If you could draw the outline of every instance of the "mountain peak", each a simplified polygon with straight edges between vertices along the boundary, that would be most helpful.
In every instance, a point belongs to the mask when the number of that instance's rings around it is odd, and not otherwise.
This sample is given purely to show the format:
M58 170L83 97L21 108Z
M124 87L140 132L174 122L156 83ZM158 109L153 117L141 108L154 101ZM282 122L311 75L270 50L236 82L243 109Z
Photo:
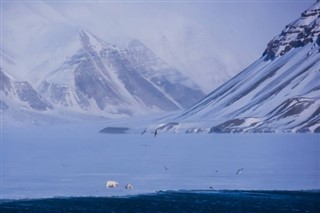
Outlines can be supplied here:
M302 13L300 18L288 25L284 31L273 39L269 44L264 57L258 59L252 64L224 84L196 103L190 108L178 114L174 117L167 119L167 124L161 126L170 127L170 131L184 131L188 133L205 132L213 133L246 132L320 132L320 74L319 70L320 64L320 10L319 1ZM172 127L172 123L177 124Z
M88 31L86 30L81 29L78 34L79 34L79 36L83 44L94 44L101 43L99 38L98 38L94 35Z
M84 29L80 29L78 34L79 34L80 39L83 46L83 47L92 49L98 53L102 51L107 48L112 49L116 49L115 45L110 44L104 41L89 31Z
M302 13L299 19L296 20L290 24L288 24L282 32L268 43L267 47L262 56L266 56L265 60L272 60L279 56L281 56L293 49L296 48L302 47L310 43L316 42L319 46L320 34L320 2L318 1Z
M69 48L72 50L52 69L38 81L38 90L43 94L58 108L93 114L99 114L127 116L151 112L168 111L177 110L190 105L205 95L197 88L193 87L193 82L185 77L182 73L166 64L145 45L139 40L131 41L128 47L120 47L106 42L87 30L80 29L73 43L69 46L76 46L76 48Z
M79 32L78 32L80 36L86 34L90 34L90 32L88 30L84 29L79 29Z

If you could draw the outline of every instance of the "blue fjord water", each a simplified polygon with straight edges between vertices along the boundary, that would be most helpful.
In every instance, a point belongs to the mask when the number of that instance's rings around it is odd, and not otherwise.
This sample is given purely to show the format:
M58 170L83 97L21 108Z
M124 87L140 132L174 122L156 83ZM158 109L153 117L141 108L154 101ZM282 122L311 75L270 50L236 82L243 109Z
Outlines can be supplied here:
M80 197L58 198L35 199L25 200L0 200L0 212L67 212L65 213L74 212L320 212L320 191L222 191L215 191L161 191L156 193L150 194L132 196L110 197Z

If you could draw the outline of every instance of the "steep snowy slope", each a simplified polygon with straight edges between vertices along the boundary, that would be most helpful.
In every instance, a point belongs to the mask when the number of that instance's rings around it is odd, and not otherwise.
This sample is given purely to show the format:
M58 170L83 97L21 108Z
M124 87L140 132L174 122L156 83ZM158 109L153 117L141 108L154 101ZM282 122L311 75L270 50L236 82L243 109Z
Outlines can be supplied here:
M196 87L192 82L175 69L169 66L158 58L146 47L140 41L133 41L127 49L118 47L105 42L89 32L82 30L73 40L70 44L63 49L54 54L58 56L64 53L65 57L52 57L54 62L48 60L34 72L40 73L47 69L46 74L41 76L36 79L40 92L54 104L57 108L67 108L74 111L79 111L97 114L105 113L134 115L135 114L141 114L152 111L166 111L177 110L190 105L204 96L201 90Z
M263 56L239 74L204 98L199 102L172 120L181 125L176 125L175 128L186 128L188 132L197 132L201 131L216 132L275 132L280 131L285 132L289 131L316 132L320 132L320 13L320 3L319 1L302 13L299 19L288 25L282 33L270 41Z
M128 46L130 61L135 69L150 81L164 92L170 96L183 108L189 107L197 101L198 101L203 94L195 83L193 82L182 73L174 67L170 66L165 62L154 54L151 50L138 40L133 40Z
M51 104L42 97L27 81L21 80L15 77L8 74L11 69L15 69L15 63L13 59L7 54L2 51L0 57L1 57L0 78L0 91L1 95L0 104L0 109L2 112L7 111L13 109L22 109L34 111L45 111L50 110L53 108Z

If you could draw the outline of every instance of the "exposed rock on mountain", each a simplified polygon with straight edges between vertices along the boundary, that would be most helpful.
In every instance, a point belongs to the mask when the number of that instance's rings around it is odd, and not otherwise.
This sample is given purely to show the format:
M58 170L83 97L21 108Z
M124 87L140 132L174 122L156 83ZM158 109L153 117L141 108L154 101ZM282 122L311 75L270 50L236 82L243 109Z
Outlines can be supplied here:
M318 45L320 40L320 21L319 19L320 15L320 11L319 4L317 3L311 7L307 10L302 13L299 19L286 26L282 33L269 42L265 51L263 54L264 57L266 54L265 60L273 60L275 57L284 55L287 52L294 48L302 47L310 43L316 42Z
M130 115L135 114L141 114L152 111L168 111L177 110L190 105L204 96L203 92L189 79L182 74L175 68L171 67L159 58L149 49L139 41L132 41L127 48L121 48L103 41L89 32L82 30L70 45L74 47L74 53L68 56L61 64L44 76L38 87L41 92L57 107L63 107L78 111L84 111L97 114L103 113L124 114Z
M319 1L302 13L299 19L288 25L282 33L269 42L263 56L240 73L197 103L174 118L169 119L167 122L178 122L179 124L174 131L183 129L187 132L300 132L320 132L320 46L319 42L320 30L320 4Z
M13 78L6 74L0 68L0 78L1 88L0 86L1 94L0 107L2 111L5 111L12 107L15 108L20 108L29 109L37 111L44 111L53 109L52 105L41 96L27 81L21 81Z

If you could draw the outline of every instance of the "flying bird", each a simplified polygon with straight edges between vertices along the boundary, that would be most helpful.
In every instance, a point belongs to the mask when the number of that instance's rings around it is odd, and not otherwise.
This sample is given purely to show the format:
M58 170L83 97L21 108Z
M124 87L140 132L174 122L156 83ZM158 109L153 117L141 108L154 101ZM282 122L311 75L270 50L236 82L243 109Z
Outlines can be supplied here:
M245 168L241 168L239 169L238 169L236 173L237 175L241 173L244 169Z

